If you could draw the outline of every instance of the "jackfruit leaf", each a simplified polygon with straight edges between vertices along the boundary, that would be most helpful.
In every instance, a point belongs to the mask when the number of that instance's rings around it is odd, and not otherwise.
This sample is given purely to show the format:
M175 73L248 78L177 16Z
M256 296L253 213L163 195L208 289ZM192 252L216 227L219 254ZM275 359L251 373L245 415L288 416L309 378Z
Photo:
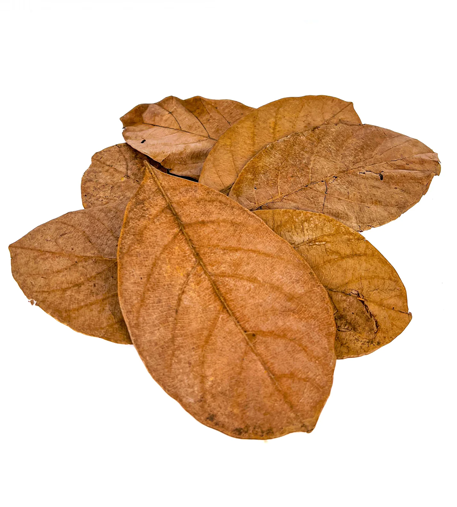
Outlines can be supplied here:
M219 137L232 125L253 109L233 100L212 100L197 96L186 100L182 100L176 97L170 96L155 104L142 104L134 108L121 118L124 128L123 134L125 140L130 146L158 162L173 174L198 179L204 161Z
M13 276L26 296L54 318L79 332L118 343L131 343L125 323L120 310L117 291L117 246L126 203L119 201L113 204L68 213L36 228L10 246L12 269Z
M144 176L145 167L144 161L148 161L157 168L162 168L159 164L141 153L135 150L125 143L112 146L94 154L90 166L84 173L81 184L81 195L84 208L109 204L130 198L139 187Z
M299 209L324 213L359 231L382 225L397 218L419 201L427 191L434 176L440 174L440 163L436 153L419 141L383 128L367 125L355 125L339 124L325 126L306 132L293 134L267 146L247 163L230 192L230 197L249 209Z
M351 103L330 96L303 96L305 97L284 98L265 105L249 113L220 137L204 164L200 179L200 183L225 193L229 191L237 177L249 161L264 147L268 144L296 132L302 132L325 124L343 121L360 124L360 120Z
M312 431L330 391L335 363L335 325L332 306L327 293L303 258L258 218L222 194L206 187L180 178L174 178L151 168L127 208L119 246L119 297L123 314L133 342L152 377L194 417L204 424L234 437L268 439L296 431Z
M411 320L411 315L408 311L406 290L397 273L388 261L360 234L334 219L322 214L296 210L264 210L255 212L269 227L292 245L308 263L328 292L335 308L335 316L337 327L335 346L337 358L341 359L369 354L390 342L404 330Z

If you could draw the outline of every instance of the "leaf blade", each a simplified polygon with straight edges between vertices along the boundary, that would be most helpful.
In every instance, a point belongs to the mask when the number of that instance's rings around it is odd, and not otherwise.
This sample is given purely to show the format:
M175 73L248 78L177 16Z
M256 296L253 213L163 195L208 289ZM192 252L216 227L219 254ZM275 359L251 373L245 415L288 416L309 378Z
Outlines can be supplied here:
M125 201L103 206L69 213L38 227L10 246L12 269L13 276L26 296L54 318L81 333L102 338L117 343L131 343L120 309L117 294L117 244L126 203Z
M340 124L324 126L309 132L296 133L268 145L246 164L230 192L230 196L249 209L299 209L325 213L353 228L360 231L379 226L397 218L420 200L427 191L434 176L440 174L440 164L436 153L419 141L385 129L369 125Z
M403 332L412 319L408 309L406 290L397 273L387 260L361 235L345 225L326 215L297 210L262 210L254 212L273 230L287 241L303 256L329 293L336 310L337 333L335 344L337 359L357 357L371 353L389 343Z
M81 183L81 195L84 208L107 205L118 201L127 199L133 195L139 187L143 178L145 169L144 162L147 161L156 167L161 168L160 164L151 160L146 156L135 150L125 143L121 143L102 150L93 155L90 166L83 175Z
M335 331L332 313L325 292L306 265L285 242L272 233L262 222L219 193L187 181L165 176L152 171L128 206L119 247L119 291L121 306L134 343L148 370L158 383L200 422L230 435L242 438L272 438L293 431L311 431L329 394L334 364L333 340ZM240 234L243 239L257 237L252 249L272 256L261 256L261 262L252 251L248 258L229 248L240 246ZM319 310L307 303L306 295L311 291ZM230 247L224 252L207 246L213 243ZM303 378L310 377L310 382L292 380L292 376ZM154 226L148 227L153 216L157 217ZM275 332L290 340L274 338ZM294 348L294 341L305 348ZM285 260L276 262L277 255Z
M329 122L337 123L341 121L360 123L360 119L354 110L352 103L328 96L306 96L281 99L265 105L249 113L221 137L205 161L200 179L200 183L225 193L229 190L244 167L255 154L268 144L292 133L307 130Z
M124 128L124 139L131 147L148 156L161 164L173 174L198 179L204 161L217 140L230 126L253 109L233 100L212 100L197 96L183 100L170 96L155 104L144 104L137 106L121 118Z

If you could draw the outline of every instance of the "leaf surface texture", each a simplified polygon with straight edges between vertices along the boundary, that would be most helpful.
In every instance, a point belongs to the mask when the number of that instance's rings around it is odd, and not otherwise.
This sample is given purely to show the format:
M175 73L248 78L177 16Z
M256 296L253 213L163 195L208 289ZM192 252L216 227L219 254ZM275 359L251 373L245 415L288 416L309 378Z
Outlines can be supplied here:
M427 191L434 176L440 173L440 164L436 153L419 141L383 128L367 125L354 125L341 124L324 126L304 133L297 133L270 144L255 156L244 168L230 192L230 197L249 209L299 209L324 213L359 231L382 225L397 218L420 200Z
M263 210L255 212L273 230L292 245L308 263L328 292L335 308L335 316L337 327L335 346L337 358L356 357L370 353L389 343L403 331L412 319L408 310L406 290L397 273L388 261L360 234L350 228L326 215L303 211L291 210Z
M95 336L117 343L131 343L119 306L117 286L117 246L126 203L120 201L114 204L68 213L36 228L10 246L12 269L13 276L26 296L54 318L75 330L88 335Z
M161 164L173 174L198 179L205 159L219 137L232 125L253 109L233 100L212 100L197 96L186 100L182 100L176 97L170 96L155 104L142 104L137 106L121 118L124 128L123 134L126 142L131 146Z
M93 155L90 167L86 170L82 178L81 189L82 200L84 208L109 204L122 200L128 199L139 187L143 178L145 169L144 161L147 160L151 162L146 156L130 147L129 145L122 143L107 148Z
M285 98L272 102L252 111L226 132L219 140L206 160L203 169L200 180L202 184L223 192L227 193L246 164L264 147L268 144L296 132L304 131L328 123L337 123L341 121L360 123L360 119L354 109L352 103L328 96L305 96L303 97Z
M334 349L335 327L332 306L325 290L302 257L255 216L225 196L206 187L151 169L127 208L119 248L119 293L122 310L133 342L150 373L160 385L200 422L232 436L243 438L272 438L296 431L312 431L330 391L335 361Z

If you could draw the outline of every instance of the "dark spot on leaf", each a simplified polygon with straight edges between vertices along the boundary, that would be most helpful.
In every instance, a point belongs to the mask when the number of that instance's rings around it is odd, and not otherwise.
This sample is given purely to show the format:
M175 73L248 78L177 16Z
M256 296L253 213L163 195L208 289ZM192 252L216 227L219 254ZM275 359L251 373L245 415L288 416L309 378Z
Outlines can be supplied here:
M248 428L247 427L243 428L242 427L238 427L234 429L233 432L234 433L239 436L240 436L244 433L246 433L248 432Z

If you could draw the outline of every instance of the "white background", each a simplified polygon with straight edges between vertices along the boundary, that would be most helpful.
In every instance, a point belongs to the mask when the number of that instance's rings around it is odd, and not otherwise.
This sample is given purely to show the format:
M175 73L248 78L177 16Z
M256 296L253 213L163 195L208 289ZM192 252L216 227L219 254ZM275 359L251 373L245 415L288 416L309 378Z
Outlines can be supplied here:
M1 205L0 502L3 507L298 506L456 506L457 438L457 348L455 324L456 143L455 15L450 1L241 1L42 1L0 1L1 93L0 157L2 194ZM417 138L439 153L443 170L421 202L399 219L365 235L391 261L406 285L413 319L406 331L391 344L369 356L337 362L332 393L313 434L294 434L271 441L244 441L228 437L196 422L151 379L132 346L117 345L73 332L30 304L11 277L7 246L39 224L81 207L79 181L94 152L122 141L120 116L139 103L157 101L169 95L235 99L255 107L282 97L326 93L353 102L362 120Z

